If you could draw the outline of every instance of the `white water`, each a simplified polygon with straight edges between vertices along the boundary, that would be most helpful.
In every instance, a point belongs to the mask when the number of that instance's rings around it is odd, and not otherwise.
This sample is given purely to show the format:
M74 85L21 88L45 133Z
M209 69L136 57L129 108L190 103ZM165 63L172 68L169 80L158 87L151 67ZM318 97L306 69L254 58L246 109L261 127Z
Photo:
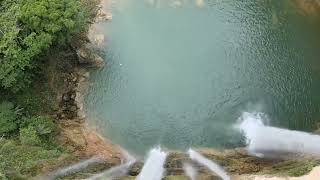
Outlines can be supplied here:
M131 167L136 161L136 159L124 149L120 149L122 150L122 154L126 157L125 158L121 160L121 164L117 166L111 168L101 173L93 175L86 180L109 180L125 176L127 175L129 170ZM127 163L124 163L125 162Z
M314 155L320 155L320 136L304 132L284 129L268 126L264 124L263 113L250 113L246 112L239 118L241 123L238 127L243 133L246 138L247 148L250 153L260 156L264 156L268 153L300 153Z
M126 176L130 168L135 162L135 160L130 160L130 161L124 164L117 166L111 168L104 172L93 176L87 179L90 180L110 180L121 177Z
M56 179L58 178L67 176L81 171L87 168L91 165L102 163L105 161L98 157L92 157L92 158L82 161L76 164L74 164L59 170L45 178L50 180L52 179Z
M148 157L140 173L137 178L137 180L161 180L165 171L163 166L165 162L167 155L167 153L163 151L162 152L160 147L158 147L153 149L149 152L149 153Z
M211 171L219 176L224 180L231 180L230 176L226 173L224 169L216 163L211 160L208 159L203 156L199 153L191 149L189 149L188 153L191 159L198 162L199 163L206 167Z
M183 169L186 175L192 180L196 180L197 178L198 173L196 168L190 164L188 163L184 163L183 165Z

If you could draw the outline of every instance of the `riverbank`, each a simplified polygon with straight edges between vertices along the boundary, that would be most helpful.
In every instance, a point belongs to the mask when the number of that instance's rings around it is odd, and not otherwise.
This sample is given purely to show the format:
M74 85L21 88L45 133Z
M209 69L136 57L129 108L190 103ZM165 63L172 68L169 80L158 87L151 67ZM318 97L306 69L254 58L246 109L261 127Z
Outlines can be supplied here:
M58 125L60 129L60 133L58 139L61 145L71 148L77 156L84 158L84 159L93 157L94 156L98 156L102 158L106 161L110 163L115 165L120 163L124 157L119 146L113 144L109 141L107 139L103 138L92 129L90 127L87 123L83 108L83 97L85 93L86 86L89 85L86 83L89 73L86 68L80 68L76 67L73 74L69 79L73 78L74 85L61 96L61 104L62 104L60 112L57 114L58 120Z
M50 2L40 0L37 5L29 1L14 1L1 1L0 16L4 19L8 18L8 21L0 21L1 37L6 37L1 39L0 62L0 77L1 81L0 92L0 179L29 179L48 174L71 164L80 162L93 157L97 157L104 163L101 171L121 163L124 156L120 147L114 145L100 136L86 124L83 108L83 91L91 68L103 66L103 59L93 52L87 45L89 41L87 35L87 28L96 17L98 5L96 0L86 0L78 1L74 0ZM44 25L36 27L28 20L32 17L40 17L38 24ZM21 29L14 26L17 22L22 25ZM58 8L68 3L64 9ZM34 10L42 7L42 12ZM55 3L54 7L49 7L51 3ZM50 21L42 22L49 17ZM43 34L43 26L47 28ZM17 18L16 14L23 14ZM22 41L17 43L16 38ZM53 30L47 30L54 26ZM13 31L18 33L12 35ZM6 28L11 26L13 29Z
M69 149L74 155L80 159L88 159L94 157L99 157L109 164L106 168L111 167L119 164L124 161L126 157L123 150L119 146L114 144L107 139L99 135L88 123L84 106L84 99L87 93L87 89L90 85L89 83L90 71L104 66L104 60L100 57L96 51L99 51L99 47L104 39L102 35L97 32L96 25L99 23L109 20L111 18L103 10L104 1L101 1L101 5L96 4L97 10L95 16L94 23L89 28L88 32L85 36L86 41L81 41L77 40L71 44L71 48L73 56L76 56L77 62L74 62L69 73L63 78L63 83L59 88L58 97L59 101L59 109L55 114L60 131L59 135L57 137L59 144Z

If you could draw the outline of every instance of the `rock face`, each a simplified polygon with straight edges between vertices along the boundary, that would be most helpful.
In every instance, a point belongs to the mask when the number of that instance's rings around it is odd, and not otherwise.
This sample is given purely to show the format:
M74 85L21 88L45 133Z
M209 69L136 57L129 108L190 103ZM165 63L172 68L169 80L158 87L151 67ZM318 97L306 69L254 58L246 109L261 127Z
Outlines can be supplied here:
M104 64L104 60L98 54L94 52L94 50L87 45L88 46L84 46L77 50L77 54L79 61L80 64L82 64L95 67L102 67Z
M107 21L112 20L112 14L109 12L105 12L104 8L105 9L103 6L98 7L100 8L97 14L96 18L96 22L103 22Z

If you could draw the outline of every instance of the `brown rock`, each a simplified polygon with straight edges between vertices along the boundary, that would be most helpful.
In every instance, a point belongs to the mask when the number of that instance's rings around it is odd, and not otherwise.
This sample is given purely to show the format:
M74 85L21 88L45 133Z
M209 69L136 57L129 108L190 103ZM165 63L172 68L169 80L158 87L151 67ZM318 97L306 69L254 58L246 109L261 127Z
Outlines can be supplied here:
M94 51L87 47L83 47L77 50L78 59L80 64L83 64L95 67L102 67L104 64L104 60L97 54L93 52Z

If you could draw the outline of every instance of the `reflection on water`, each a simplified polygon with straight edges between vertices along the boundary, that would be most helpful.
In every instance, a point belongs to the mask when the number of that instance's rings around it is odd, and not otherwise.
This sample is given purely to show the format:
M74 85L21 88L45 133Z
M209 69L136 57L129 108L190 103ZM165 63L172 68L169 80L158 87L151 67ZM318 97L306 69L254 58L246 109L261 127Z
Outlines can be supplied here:
M311 131L320 116L320 76L319 72L320 42L319 38L320 29L316 21L306 19L290 1L267 0L251 1L236 1L204 0L201 9L196 1L181 0L181 4L174 7L158 2L158 6L151 6L144 2L121 0L113 6L113 22L104 24L103 28L107 36L106 55L107 65L93 74L90 94L87 98L88 115L94 125L100 127L107 136L132 151L141 153L158 143L166 147L183 149L190 146L233 147L241 144L241 138L231 127L243 111L259 111L269 115L273 126L284 127Z

